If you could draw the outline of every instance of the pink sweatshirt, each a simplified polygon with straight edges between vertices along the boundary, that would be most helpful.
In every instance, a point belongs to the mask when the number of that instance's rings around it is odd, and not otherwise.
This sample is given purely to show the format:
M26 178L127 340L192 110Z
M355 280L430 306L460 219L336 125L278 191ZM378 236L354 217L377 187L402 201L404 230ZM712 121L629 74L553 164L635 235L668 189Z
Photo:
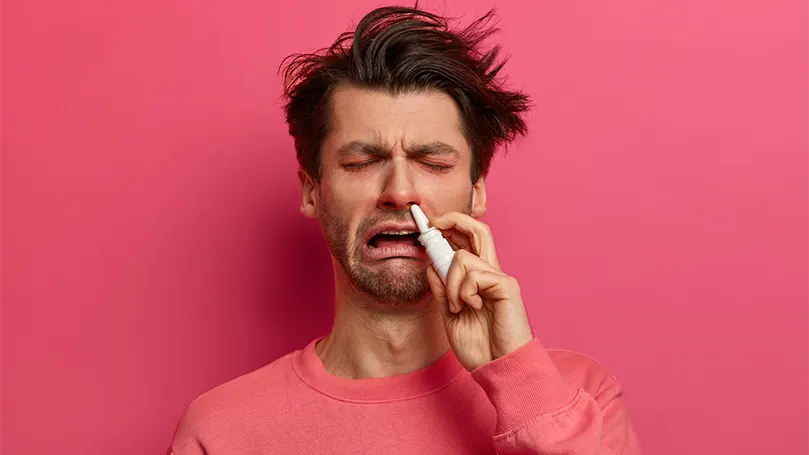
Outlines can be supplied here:
M390 377L353 380L328 374L315 351L316 339L303 349L287 355L262 368L213 389L192 402L181 417L168 453L176 455L321 454L465 454L640 454L640 448L623 401L621 385L601 364L580 354L561 350L546 350L536 339L514 352L468 373L451 352L422 370Z

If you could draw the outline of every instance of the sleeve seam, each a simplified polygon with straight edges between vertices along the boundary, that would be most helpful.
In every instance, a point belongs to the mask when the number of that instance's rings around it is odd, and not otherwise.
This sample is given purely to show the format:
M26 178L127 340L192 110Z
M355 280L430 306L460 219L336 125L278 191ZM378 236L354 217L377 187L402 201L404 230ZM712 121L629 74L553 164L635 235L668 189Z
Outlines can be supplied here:
M623 388L621 384L615 377L611 375L610 378L604 381L599 389L593 397L597 404L600 397L601 397L608 392L615 390L616 395L613 399L623 395ZM598 407L601 408L601 406Z

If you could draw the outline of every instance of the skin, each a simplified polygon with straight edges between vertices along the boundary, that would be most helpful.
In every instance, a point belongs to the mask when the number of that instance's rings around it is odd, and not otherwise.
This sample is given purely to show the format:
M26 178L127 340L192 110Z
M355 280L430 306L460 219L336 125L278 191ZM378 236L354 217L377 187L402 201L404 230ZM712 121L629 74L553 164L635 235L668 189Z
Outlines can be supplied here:
M463 366L470 371L526 345L533 336L516 280L500 270L490 229L479 220L486 212L485 177L473 183L469 177L473 154L463 134L459 112L452 98L441 92L410 92L397 95L347 86L334 91L330 130L321 147L322 175L319 182L301 170L302 214L318 219L332 255L335 276L336 314L331 333L317 344L316 350L327 371L338 376L359 379L408 373L426 367L452 349ZM425 256L368 261L362 252L369 229L385 221L412 222L408 207L417 203L457 250L445 287Z

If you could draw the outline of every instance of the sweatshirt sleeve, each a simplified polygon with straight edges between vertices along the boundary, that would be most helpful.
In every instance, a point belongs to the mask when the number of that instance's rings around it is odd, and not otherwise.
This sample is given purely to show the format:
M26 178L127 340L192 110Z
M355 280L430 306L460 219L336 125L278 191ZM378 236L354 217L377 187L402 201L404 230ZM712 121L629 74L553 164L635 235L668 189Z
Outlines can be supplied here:
M494 444L499 454L568 455L638 455L642 452L623 401L621 386L610 373L596 362L582 356L577 365L566 365L572 369L567 380L537 338L522 347L471 372L472 376L482 387L495 408L497 419ZM585 388L585 384L595 384Z

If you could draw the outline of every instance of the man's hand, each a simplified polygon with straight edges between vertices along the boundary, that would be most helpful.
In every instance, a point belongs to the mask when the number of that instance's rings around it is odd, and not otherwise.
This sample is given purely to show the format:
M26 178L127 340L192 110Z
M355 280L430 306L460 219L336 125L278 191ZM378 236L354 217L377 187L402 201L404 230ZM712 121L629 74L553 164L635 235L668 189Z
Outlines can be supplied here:
M458 249L448 272L446 287L432 266L428 268L427 275L432 292L442 312L449 342L456 356L464 367L470 371L515 350L531 341L533 335L521 297L517 280L500 270L490 229L487 225L467 215L456 212L451 212L430 220L431 225L441 230L445 238Z

